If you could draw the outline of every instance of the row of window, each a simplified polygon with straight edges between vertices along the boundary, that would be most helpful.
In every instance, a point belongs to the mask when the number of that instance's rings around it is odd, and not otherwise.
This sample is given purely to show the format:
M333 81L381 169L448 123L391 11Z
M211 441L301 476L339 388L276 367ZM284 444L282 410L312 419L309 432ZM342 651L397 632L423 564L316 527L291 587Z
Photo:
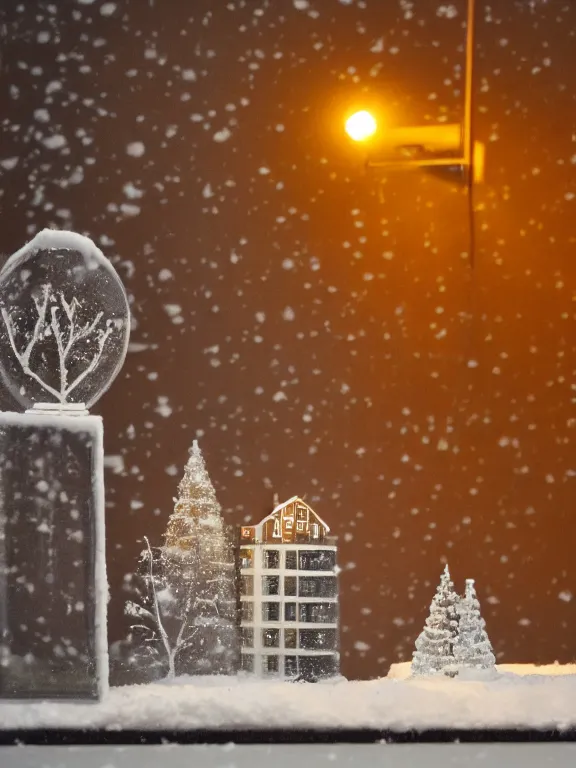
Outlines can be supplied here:
M285 602L284 607L284 613L283 620L288 622L327 623L337 623L337 603L305 603ZM262 621L267 622L281 621L281 603L275 601L262 603ZM242 601L241 608L242 622L254 622L254 603L250 601Z
M288 596L329 598L337 596L337 582L335 577L306 577L284 576L282 581L280 576L261 576L262 594L266 596L274 596L282 594ZM244 596L254 596L254 577L250 575L242 575L240 581L240 593Z
M284 569L289 570L321 570L332 571L335 567L335 551L331 550L324 551L320 550L286 550L282 552L275 549L265 549L262 553L262 564L264 569L277 569L281 568L282 554L284 561ZM241 568L253 568L255 553L254 549L242 548L240 552Z
M261 643L264 648L299 648L305 650L334 650L337 646L337 634L335 629L312 630L296 629L289 628L282 630L275 628L261 629ZM241 639L243 648L254 648L255 629L243 627Z
M338 669L337 657L328 655L315 657L311 656L281 656L274 654L269 654L262 657L262 674L279 675L283 664L284 677L295 677L299 675L312 678L328 677L337 673ZM256 672L253 654L243 653L242 658L242 671L252 673Z

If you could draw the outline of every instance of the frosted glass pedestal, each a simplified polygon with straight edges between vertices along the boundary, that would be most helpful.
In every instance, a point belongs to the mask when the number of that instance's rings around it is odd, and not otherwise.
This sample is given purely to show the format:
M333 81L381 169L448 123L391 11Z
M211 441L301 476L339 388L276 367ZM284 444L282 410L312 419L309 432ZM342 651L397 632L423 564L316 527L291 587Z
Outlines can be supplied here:
M106 628L107 589L105 555L103 465L103 432L101 418L94 416L0 413L0 698L39 699L99 699L108 688L108 662Z

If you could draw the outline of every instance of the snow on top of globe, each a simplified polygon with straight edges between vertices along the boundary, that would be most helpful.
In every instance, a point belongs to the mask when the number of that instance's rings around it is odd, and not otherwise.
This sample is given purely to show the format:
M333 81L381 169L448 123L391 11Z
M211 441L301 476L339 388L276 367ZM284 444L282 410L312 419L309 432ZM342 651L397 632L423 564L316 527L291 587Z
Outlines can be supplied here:
M112 267L111 263L93 241L88 237L72 231L44 228L35 235L32 239L9 258L4 266L2 271L10 269L16 261L28 254L39 250L64 249L73 250L77 252L84 258L84 262L87 269L96 269L100 267Z

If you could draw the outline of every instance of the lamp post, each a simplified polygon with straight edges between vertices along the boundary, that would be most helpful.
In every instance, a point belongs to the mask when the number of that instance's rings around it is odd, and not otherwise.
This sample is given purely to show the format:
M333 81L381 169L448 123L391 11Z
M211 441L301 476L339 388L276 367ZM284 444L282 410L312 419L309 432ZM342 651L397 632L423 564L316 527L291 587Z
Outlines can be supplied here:
M464 115L462 123L387 128L378 139L378 149L382 154L379 158L371 157L367 159L367 167L373 169L400 170L414 168L460 168L468 188L484 179L485 146L481 143L474 141L472 116L473 106L474 53L475 39L475 0L468 0L465 69ZM353 141L365 141L376 136L377 130L376 120L368 112L362 111L350 116L346 122L346 131Z

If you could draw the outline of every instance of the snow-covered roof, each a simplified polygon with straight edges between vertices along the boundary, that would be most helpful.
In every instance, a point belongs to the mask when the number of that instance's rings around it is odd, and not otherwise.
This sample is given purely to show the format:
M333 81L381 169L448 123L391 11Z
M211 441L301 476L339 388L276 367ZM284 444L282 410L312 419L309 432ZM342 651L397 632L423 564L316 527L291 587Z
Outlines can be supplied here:
M330 533L330 528L320 516L304 501L298 496L293 496L275 507L270 514L260 521L255 527L260 529L266 522L274 518L275 515L288 505L296 502L307 508L318 520L326 529L327 533Z

